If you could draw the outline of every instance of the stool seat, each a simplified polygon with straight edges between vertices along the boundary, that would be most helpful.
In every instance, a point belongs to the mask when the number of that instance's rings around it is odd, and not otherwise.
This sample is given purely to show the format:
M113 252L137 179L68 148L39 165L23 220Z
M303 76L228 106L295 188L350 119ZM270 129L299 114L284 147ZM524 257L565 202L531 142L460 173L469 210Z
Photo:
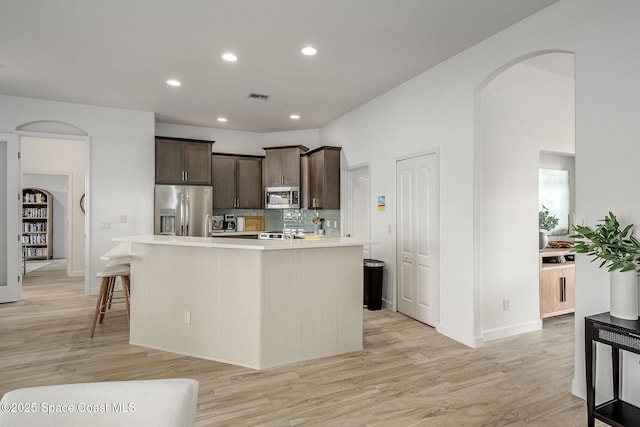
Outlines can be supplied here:
M112 276L121 276L126 275L126 276L130 275L130 265L123 264L119 264L111 265L107 264L103 270L99 271L96 275L97 278L102 278Z

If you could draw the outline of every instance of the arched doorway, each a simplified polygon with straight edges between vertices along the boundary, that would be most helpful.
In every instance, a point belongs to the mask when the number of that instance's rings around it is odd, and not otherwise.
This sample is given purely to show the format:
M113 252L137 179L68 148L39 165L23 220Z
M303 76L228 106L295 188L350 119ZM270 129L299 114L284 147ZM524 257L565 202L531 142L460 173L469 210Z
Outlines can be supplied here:
M573 68L574 54L560 52L546 52L526 57L504 67L488 78L478 90L476 100L477 122L475 140L475 219L476 223L475 250L476 290L477 334L488 340L540 329L538 265L538 173L541 151L574 152L574 106L575 102Z
M71 277L86 275L88 259L87 253L90 245L90 212L88 208L83 211L81 205L81 198L88 199L90 169L89 137L86 131L70 124L58 121L48 121L44 120L26 123L17 127L16 132L20 137L22 157L22 173L37 177L56 176L67 181L67 192L62 194L67 198L64 202L66 210L66 221L68 225L66 229L66 237L67 275ZM85 276L85 290L89 289L90 281Z

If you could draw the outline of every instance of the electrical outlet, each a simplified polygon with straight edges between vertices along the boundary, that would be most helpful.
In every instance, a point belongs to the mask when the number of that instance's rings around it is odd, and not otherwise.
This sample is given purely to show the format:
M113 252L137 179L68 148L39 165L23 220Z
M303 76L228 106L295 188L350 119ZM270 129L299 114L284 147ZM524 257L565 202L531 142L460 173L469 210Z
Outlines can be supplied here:
M120 223L126 223L127 221L127 216L125 215L120 215Z
M503 299L503 311L508 311L509 309L510 303L509 299Z
M110 222L106 221L108 222L101 222L99 228L102 230L110 230Z
M191 322L191 312L189 311L184 311L184 323L186 324L190 324Z

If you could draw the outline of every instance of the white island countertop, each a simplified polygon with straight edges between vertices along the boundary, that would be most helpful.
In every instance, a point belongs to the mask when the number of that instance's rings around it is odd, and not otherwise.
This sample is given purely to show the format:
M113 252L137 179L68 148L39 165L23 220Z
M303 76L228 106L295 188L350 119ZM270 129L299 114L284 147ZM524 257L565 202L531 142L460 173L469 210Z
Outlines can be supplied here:
M273 240L264 240L248 238L212 237L175 236L157 235L135 235L137 236L116 237L113 241L153 245L176 246L182 246L206 248L244 249L257 250L279 250L302 249L356 246L360 246L367 243L355 238L337 237L339 238L328 237L297 239Z

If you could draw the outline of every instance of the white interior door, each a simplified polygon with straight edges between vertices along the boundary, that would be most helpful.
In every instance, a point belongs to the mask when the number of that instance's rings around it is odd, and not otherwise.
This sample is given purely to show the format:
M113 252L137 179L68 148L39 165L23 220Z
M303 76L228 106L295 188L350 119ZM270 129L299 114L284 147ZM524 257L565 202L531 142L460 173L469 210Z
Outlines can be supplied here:
M438 254L439 242L439 175L437 165L437 154L434 153L398 161L396 165L396 219L397 223L396 248L398 311L425 323L436 327L439 322L439 258Z
M22 260L21 251L21 195L20 176L19 141L17 135L0 133L0 164L7 173L0 173L0 212L2 213L0 223L0 303L18 301L20 297L22 271L21 264Z
M368 241L370 240L370 188L369 165L357 167L347 171L347 214L345 232L346 236L354 237ZM370 245L364 245L363 249L364 253L364 258L370 258Z

